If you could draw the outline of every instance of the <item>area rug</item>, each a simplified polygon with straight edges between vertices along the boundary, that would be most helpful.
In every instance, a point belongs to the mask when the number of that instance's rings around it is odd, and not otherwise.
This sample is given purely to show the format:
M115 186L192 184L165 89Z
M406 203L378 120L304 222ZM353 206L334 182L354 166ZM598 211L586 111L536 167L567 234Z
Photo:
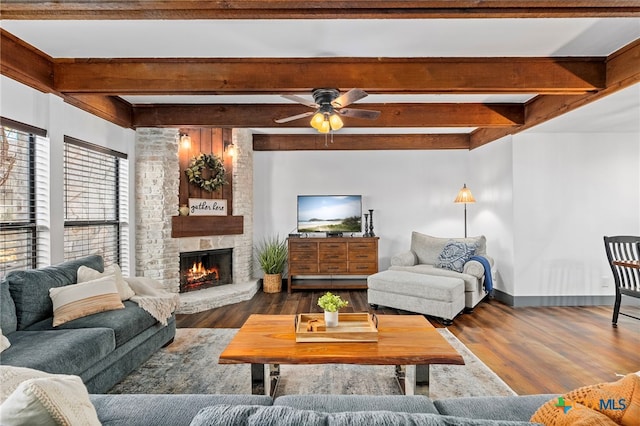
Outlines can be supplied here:
M218 356L236 333L238 329L219 329L179 328L173 343L157 352L145 363L112 389L108 393L215 394L250 394L250 367L246 364L218 364ZM281 365L281 377L276 396L291 394L339 394L394 395L401 393L395 378L393 366L369 366L334 364L318 365ZM466 365L430 365L430 382L428 386L418 386L416 393L425 395L435 399L470 396L502 396L515 395L514 391L481 361L447 329L437 329L464 358Z

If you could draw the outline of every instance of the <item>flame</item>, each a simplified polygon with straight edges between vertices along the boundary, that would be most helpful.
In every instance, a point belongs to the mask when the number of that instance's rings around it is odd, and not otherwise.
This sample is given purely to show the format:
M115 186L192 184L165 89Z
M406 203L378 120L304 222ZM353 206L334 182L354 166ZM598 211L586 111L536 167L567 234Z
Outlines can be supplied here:
M204 279L219 280L219 271L217 267L213 267L208 269L203 266L202 262L194 262L193 266L187 271L186 276L188 283L196 281L200 281Z

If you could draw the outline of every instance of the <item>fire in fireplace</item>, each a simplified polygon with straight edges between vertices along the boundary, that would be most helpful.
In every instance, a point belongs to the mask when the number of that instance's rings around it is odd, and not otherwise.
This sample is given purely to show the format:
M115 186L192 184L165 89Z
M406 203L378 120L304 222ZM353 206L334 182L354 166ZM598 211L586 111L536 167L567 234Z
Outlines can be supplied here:
M232 249L220 249L214 250L180 253L180 293L197 290L219 285L230 284L233 282L232 273Z

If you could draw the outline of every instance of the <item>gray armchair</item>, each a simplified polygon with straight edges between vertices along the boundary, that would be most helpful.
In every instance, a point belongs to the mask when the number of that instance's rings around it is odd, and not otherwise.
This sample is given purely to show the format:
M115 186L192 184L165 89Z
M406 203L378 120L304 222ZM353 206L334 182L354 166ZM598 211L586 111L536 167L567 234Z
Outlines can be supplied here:
M456 264L449 268L443 267L443 252L446 246L453 241L475 246L474 255L481 256L487 260L491 268L490 275L495 278L495 260L486 253L486 238L483 236L463 238L439 238L413 231L410 250L393 256L389 270L404 271L428 275L463 279L465 288L465 308L471 311L489 292L485 287L485 267L478 260L461 260Z

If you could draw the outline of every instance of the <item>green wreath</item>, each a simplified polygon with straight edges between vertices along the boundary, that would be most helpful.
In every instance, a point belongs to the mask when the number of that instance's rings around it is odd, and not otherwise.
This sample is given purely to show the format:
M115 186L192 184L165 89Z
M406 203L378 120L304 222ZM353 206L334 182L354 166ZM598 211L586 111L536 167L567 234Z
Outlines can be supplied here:
M213 154L204 154L202 153L192 159L187 169L185 169L185 173L190 183L193 183L205 191L212 192L216 190L226 183L224 166L221 160ZM209 171L208 178L203 177L203 172L206 168Z

